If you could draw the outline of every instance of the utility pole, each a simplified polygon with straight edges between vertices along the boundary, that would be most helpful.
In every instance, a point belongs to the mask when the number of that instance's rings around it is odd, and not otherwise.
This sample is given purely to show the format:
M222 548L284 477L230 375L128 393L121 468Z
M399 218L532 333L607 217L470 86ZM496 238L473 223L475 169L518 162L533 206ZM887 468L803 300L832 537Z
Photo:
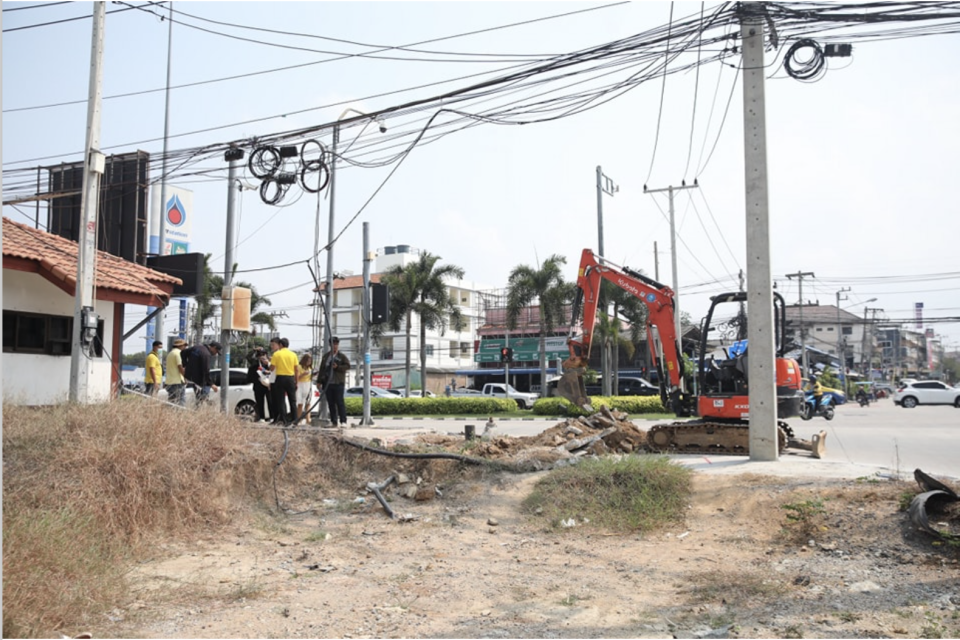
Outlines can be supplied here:
M372 426L370 391L371 381L370 326L371 314L370 291L370 264L376 255L369 250L369 222L363 222L363 292L361 318L363 360L363 411L361 426Z
M619 191L619 186L603 173L600 164L596 168L597 203L598 229L598 255L605 258L603 235L602 206L602 194L606 193L611 196ZM612 395L610 385L610 371L608 350L605 343L603 350L601 348L602 392L605 396ZM605 298L601 293L598 300L599 307L606 314L608 310Z
M164 134L163 141L161 173L161 196L160 200L158 246L157 251L160 256L165 255L166 233L166 209L168 194L168 178L167 173L169 129L170 119L170 97L173 17L173 2L171 1L169 6L168 29L168 51L165 98ZM164 337L164 319L165 309L161 309L155 319L154 340L160 340L166 344Z
M748 325L749 357L748 362L749 396L749 451L751 461L775 461L779 458L778 439L773 294L771 269L765 114L764 12L762 4L740 3L743 77L745 188L747 268L747 293L750 318Z
M799 318L800 338L803 376L810 376L807 351L805 341L805 328L803 322L803 304L802 283L804 277L815 277L814 272L798 272L794 274L787 274L788 279L798 278L799 284Z
M77 272L71 356L70 401L85 404L90 401L89 386L92 365L91 346L96 335L97 319L94 309L94 286L96 270L97 224L99 204L100 178L104 171L105 159L99 149L100 141L100 115L102 91L102 66L105 20L105 1L94 2L85 159L82 183L80 236L78 246Z
M837 351L840 361L840 377L842 385L842 390L847 393L845 370L845 350L843 346L842 333L842 328L840 318L840 301L848 299L848 296L841 296L842 293L851 291L850 287L845 287L836 292L837 324Z
M699 188L696 178L693 185L686 185L684 180L680 187L669 186L665 188L655 189L649 189L644 184L644 193L651 194L664 191L668 192L670 225L671 247L672 285L674 297L675 331L679 350L682 354L682 333L679 297L675 219L674 192L689 189ZM681 390L685 390L685 382L681 377Z
M654 241L654 248L655 270L655 279L658 283L660 281L659 276L659 261L658 246L656 241Z
M873 328L876 323L877 311L883 312L883 309L865 307L865 320L871 310L873 313L873 318L868 325L870 328L870 336L867 345L868 349L867 366L866 374L867 374L868 381L872 381L872 367L873 345L875 337ZM866 327L865 328L865 341L866 339Z
M222 351L220 359L221 363L220 387L221 401L221 411L227 414L230 385L230 333L233 326L233 296L232 285L234 258L235 234L235 209L237 185L236 173L237 169L237 162L243 159L245 153L239 148L231 148L225 154L224 158L229 162L228 173L228 187L225 260L223 282L224 292L229 292L229 296L222 296L221 303L221 329L220 340Z

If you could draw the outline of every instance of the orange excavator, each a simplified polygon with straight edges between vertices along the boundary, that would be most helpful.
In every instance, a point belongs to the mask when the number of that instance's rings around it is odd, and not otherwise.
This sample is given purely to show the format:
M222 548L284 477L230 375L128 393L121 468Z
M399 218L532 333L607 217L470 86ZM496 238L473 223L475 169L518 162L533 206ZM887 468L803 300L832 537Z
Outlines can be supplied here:
M579 269L569 345L570 357L563 362L563 374L557 386L557 393L583 409L593 411L582 379L588 364L599 300L601 280L607 280L643 301L648 309L647 327L649 348L658 373L661 400L664 406L679 417L697 416L696 419L655 426L648 431L648 448L658 451L681 453L746 454L749 449L749 407L746 328L746 293L738 292L715 296L702 325L696 372L686 372L676 331L674 293L670 288L631 269L616 265L584 248ZM803 398L800 368L795 360L784 358L785 305L778 293L774 295L776 348L776 377L779 450L789 445L808 450L817 458L823 453L823 434L816 436L813 444L793 439L793 432L783 419L799 415ZM736 312L722 317L717 313L719 306L732 304ZM582 312L581 336L573 335ZM687 391L696 379L697 394ZM708 344L711 339L720 346Z

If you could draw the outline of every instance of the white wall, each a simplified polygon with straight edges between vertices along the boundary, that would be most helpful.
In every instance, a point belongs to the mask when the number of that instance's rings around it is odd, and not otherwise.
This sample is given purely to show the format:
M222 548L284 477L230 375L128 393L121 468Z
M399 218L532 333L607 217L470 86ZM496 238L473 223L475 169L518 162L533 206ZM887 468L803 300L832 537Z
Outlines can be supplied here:
M32 354L3 353L3 402L27 405L45 405L64 402L69 398L70 378L70 356L55 356ZM63 316L74 316L74 299L38 274L9 270L3 270L3 309ZM114 302L95 301L95 311L104 321L104 357L95 359L91 365L90 396L93 401L105 401L110 398L111 364L108 355L112 346Z

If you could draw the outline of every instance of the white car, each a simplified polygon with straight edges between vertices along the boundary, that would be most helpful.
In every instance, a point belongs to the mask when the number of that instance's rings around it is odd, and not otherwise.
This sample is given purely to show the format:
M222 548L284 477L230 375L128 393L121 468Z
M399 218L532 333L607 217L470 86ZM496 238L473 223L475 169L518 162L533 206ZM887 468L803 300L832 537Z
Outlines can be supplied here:
M901 386L896 391L893 398L894 403L905 408L913 408L920 404L941 405L952 405L960 409L960 389L954 388L940 381L925 380L906 383L901 382Z
M457 389L451 392L451 397L481 397L482 393L478 390L469 388L459 387Z
M230 382L228 410L239 417L252 420L256 419L256 402L252 383L247 383L247 370L242 368L230 368ZM195 405L195 392L191 384L185 388L186 407L191 408ZM313 413L317 413L319 406L318 401L320 397L318 389L314 385L311 407ZM220 369L211 369L210 374L212 383L220 387ZM220 393L210 393L209 402L216 407L220 406ZM158 398L164 401L168 400L166 389L161 389L158 394ZM269 403L265 403L265 409L268 419L273 419L269 414ZM285 401L285 405L289 412L289 402Z
M406 397L406 389L400 388L392 388L387 390L395 394L400 397ZM423 393L420 389L410 390L409 397L423 397ZM434 393L428 390L425 393L426 397L435 397Z
M401 397L383 388L371 386L370 389L370 398L382 398L395 399ZM363 386L354 386L346 389L344 393L344 397L363 397Z

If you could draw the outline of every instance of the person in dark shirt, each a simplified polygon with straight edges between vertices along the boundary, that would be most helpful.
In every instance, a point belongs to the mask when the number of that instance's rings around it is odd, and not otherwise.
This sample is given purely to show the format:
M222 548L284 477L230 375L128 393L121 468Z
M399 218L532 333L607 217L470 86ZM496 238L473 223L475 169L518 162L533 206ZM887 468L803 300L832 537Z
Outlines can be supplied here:
M247 382L252 384L255 398L256 422L267 421L266 409L271 417L276 415L273 405L269 382L269 369L270 363L264 347L256 347L248 356L248 375Z
M200 344L188 349L188 363L185 368L187 379L195 386L196 400L196 406L200 406L209 399L210 391L219 392L219 387L212 383L210 372L210 361L211 355L218 355L222 348L219 342L214 341L206 345Z

